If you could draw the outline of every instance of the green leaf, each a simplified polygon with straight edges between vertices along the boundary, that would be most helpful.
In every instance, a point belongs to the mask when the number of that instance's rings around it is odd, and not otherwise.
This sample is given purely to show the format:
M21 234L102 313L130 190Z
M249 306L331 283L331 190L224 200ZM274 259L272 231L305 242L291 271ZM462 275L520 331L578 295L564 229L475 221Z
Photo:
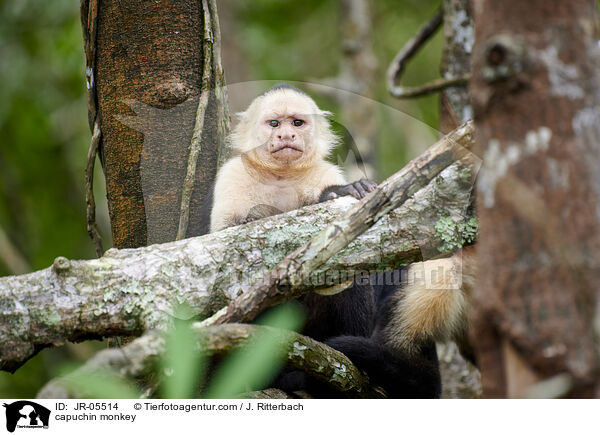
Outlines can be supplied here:
M85 371L81 372L75 372L68 375L60 381L63 384L83 398L106 399L126 399L139 398L142 394L135 385L113 374L106 372L92 372Z
M163 377L161 385L161 397L172 399L183 398L193 398L200 384L200 380L204 378L206 357L197 348L195 335L192 330L190 320L184 320L191 316L190 310L183 306L176 309L174 324L166 339L166 349L161 362L161 369Z
M285 343L282 344L277 330L279 329L296 330L303 324L302 312L295 304L286 304L273 310L261 319L261 323L277 329L265 331L259 336L254 338L249 345L232 353L215 374L206 392L205 397L210 398L228 398L235 397L241 393L262 388L269 383L284 365L286 352Z

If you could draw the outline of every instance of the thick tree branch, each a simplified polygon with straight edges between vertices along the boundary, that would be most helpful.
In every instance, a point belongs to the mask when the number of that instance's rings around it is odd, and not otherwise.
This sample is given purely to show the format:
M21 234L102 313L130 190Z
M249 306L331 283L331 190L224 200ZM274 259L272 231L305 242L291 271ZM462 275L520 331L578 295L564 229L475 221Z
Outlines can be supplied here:
M268 329L270 336L275 338L286 352L286 359L291 367L309 372L338 390L359 398L380 398L385 396L382 391L371 386L367 377L342 353L310 338L291 331L279 330L264 326L237 324L229 324L196 328L198 348L208 356L225 355L231 351L247 345L259 337ZM146 377L156 369L159 357L165 345L164 337L157 330L148 333L123 348L106 350L99 353L73 374L49 382L37 395L41 398L77 398L78 393L69 382L70 377L94 376L110 369L111 373L127 379L138 379Z
M25 275L0 278L0 369L13 371L41 349L71 341L117 335L139 335L145 330L159 328L168 321L173 305L185 302L201 317L206 317L227 304L280 263L288 253L300 247L350 209L357 202L350 198L341 198L335 201L311 206L205 236L137 249L109 250L102 258L88 261L71 261L59 257L51 268ZM439 254L438 248L447 244L449 234L436 231L436 223L442 219L459 224L468 218L473 172L472 162L467 158L452 164L402 206L380 219L375 225L322 265L305 274L302 281L294 281L294 290L300 292L310 289L324 289L347 281L357 272L390 269ZM415 171L407 175L422 185L428 181L421 157ZM372 195L378 202L394 195L384 187L379 191L388 193ZM334 272L351 271L350 276L335 277ZM469 146L470 136L464 136L464 145Z
M220 355L246 345L263 330L268 329L287 352L286 359L290 367L309 372L338 390L360 398L371 398L384 397L382 392L373 388L370 384L368 379L344 354L309 337L290 331L278 330L264 326L241 324L228 324L203 327L196 323L199 348L211 355Z
M159 331L150 331L125 346L118 348L110 348L99 352L91 358L81 367L72 373L62 378L55 379L47 383L38 393L38 398L52 398L56 399L69 398L80 398L81 394L77 391L69 381L73 378L82 379L81 375L91 377L109 373L130 380L147 378L156 371L159 365L160 358L165 348L165 338Z

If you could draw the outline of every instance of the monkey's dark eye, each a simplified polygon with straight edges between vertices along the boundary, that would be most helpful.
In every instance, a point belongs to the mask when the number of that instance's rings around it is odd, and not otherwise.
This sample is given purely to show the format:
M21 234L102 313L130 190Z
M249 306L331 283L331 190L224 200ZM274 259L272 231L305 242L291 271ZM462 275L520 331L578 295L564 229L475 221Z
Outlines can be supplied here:
M303 120L296 119L292 121L292 124L297 127L301 126L305 123L304 122Z
M277 120L270 120L269 123L270 126L274 128L279 126L280 124L281 123Z

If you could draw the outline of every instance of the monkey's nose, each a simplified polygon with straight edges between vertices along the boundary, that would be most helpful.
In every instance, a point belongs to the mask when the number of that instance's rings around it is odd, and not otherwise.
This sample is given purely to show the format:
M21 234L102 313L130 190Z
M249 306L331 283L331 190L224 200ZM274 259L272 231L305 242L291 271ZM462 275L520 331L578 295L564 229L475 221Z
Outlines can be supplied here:
M295 134L280 134L277 136L280 140L285 138L286 139L290 139L294 140L296 136Z

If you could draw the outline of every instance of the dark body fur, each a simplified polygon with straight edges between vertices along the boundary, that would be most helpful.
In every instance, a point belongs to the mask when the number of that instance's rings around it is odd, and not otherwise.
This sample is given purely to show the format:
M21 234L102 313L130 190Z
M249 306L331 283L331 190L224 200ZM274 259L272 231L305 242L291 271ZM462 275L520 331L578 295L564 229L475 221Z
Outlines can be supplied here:
M345 298L330 302L324 307L319 307L312 315L304 333L320 341L343 353L360 369L368 376L372 384L382 388L385 392L388 398L439 398L441 394L441 379L435 343L431 341L425 343L415 352L410 354L393 348L386 343L383 332L388 326L395 301L393 295L403 288L392 285L354 285L338 295L323 298L334 298L350 292ZM281 375L275 383L276 387L289 392L302 390L314 397L323 398L347 398L348 396L332 388L328 385L299 371L288 371ZM371 314L370 307L363 309L360 303L371 297L378 300L376 315ZM320 331L318 326L322 321L327 327ZM330 317L332 306L336 316ZM344 329L341 334L335 334Z
M370 336L373 330L375 315L375 306L373 289L371 285L359 284L355 282L343 292L330 296L326 296L315 294L309 294L301 298L301 302L306 309L306 323L303 333L317 340L324 341L329 338L341 335L348 335L366 337Z
M422 347L418 354L409 356L405 354L396 353L383 343L373 338L345 336L341 336L325 341L326 344L345 354L355 365L368 375L371 383L384 389L388 398L439 398L441 393L441 381L435 343L431 342L426 346ZM343 394L321 385L312 380L307 386L307 390L316 397L343 398Z

